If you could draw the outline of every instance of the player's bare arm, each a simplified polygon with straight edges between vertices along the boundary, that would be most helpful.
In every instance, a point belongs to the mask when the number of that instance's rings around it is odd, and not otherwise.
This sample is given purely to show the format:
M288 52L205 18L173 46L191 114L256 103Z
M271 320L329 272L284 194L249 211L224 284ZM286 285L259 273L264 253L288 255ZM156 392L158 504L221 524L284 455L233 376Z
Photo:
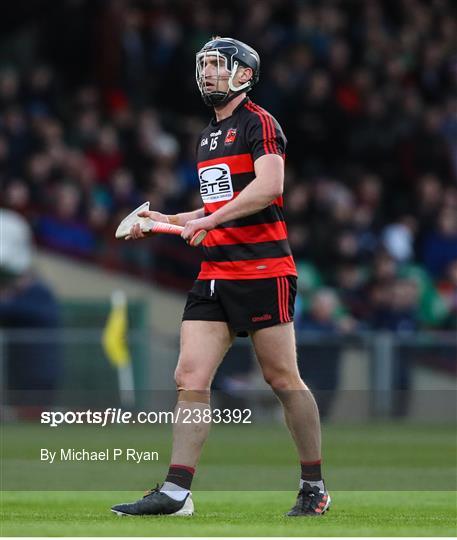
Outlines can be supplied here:
M282 195L284 183L284 161L282 157L276 154L270 154L259 157L254 164L255 172L256 176L253 181L244 188L237 197L215 212L208 216L197 219L188 220L182 233L182 237L187 240L193 236L195 232L202 229L209 230L213 229L221 223L256 213L269 205L278 197Z
M203 207L193 211L175 214L176 215L167 215L169 223L175 224L181 226L185 226L188 221L195 220L204 217L204 211Z
M144 218L149 218L155 221L169 223L175 225L184 226L189 220L196 220L204 216L204 211L202 207L193 211L181 213L174 215L168 215L155 211L143 211L138 213L138 216ZM139 222L131 228L130 234L126 238L126 240L133 239L143 239L154 235L155 233L146 231L142 231Z

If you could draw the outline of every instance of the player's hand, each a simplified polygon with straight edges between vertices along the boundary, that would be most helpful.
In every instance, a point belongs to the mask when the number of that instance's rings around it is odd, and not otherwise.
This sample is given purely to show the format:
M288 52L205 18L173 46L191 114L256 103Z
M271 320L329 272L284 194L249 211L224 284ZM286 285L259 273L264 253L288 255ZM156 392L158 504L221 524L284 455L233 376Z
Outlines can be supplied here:
M131 227L130 232L125 238L126 240L135 239L141 239L149 237L154 235L156 233L148 232L143 232L141 229L141 225L138 223ZM166 215L159 212L146 210L138 213L138 217L145 218L149 218L155 221L169 223L169 219Z
M217 224L214 219L212 215L193 220L188 221L184 227L184 229L181 234L182 238L188 242L197 232L203 229L207 231L211 230L215 228Z

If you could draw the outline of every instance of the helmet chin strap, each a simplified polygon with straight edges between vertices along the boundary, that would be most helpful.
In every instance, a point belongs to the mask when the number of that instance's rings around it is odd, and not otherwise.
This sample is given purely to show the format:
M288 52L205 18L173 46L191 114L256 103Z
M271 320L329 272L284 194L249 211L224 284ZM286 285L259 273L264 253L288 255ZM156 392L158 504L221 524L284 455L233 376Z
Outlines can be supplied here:
M238 93L230 92L225 93L219 92L214 92L202 95L205 104L210 107L218 107L223 106L228 103L238 95Z
M227 93L226 97L217 104L214 105L215 107L220 106L224 106L238 96L238 93L232 92L228 92L230 93Z

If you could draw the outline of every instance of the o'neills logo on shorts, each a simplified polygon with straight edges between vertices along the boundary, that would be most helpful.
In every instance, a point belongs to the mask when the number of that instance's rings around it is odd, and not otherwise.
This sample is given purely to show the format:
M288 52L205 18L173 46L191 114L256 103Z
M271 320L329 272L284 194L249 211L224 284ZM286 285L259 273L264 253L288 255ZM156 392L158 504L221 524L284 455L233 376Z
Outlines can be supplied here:
M251 321L254 322L258 322L267 321L272 319L272 315L270 314L264 314L260 316L255 316L251 318Z

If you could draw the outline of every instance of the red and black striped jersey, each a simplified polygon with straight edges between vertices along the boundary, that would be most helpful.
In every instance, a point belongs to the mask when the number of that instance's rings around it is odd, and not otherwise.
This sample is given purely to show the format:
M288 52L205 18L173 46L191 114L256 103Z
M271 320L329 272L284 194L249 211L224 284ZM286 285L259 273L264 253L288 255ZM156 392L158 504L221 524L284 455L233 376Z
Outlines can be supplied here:
M200 184L200 192L204 205L205 215L209 215L236 197L255 177L254 161L265 154L278 154L284 158L287 141L279 124L268 112L253 103L249 98L245 98L229 117L218 122L214 118L200 136L197 149L198 173ZM222 223L208 233L203 243L204 259L198 279L258 279L292 275L297 276L295 265L287 238L287 230L283 213L283 198L279 197L267 207L251 215Z

